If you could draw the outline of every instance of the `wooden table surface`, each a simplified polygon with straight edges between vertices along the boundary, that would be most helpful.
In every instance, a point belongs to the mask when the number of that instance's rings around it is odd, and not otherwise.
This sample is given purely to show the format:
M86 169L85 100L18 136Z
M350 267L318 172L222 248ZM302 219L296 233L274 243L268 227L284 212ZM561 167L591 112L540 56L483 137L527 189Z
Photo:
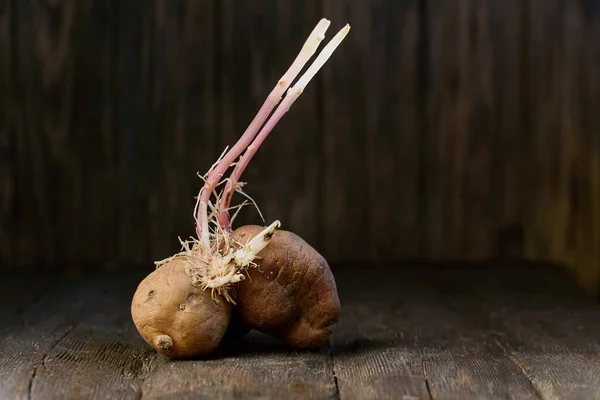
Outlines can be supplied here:
M600 305L583 294L566 272L550 266L515 264L462 264L421 265L380 268L333 267L344 311L331 346L317 352L297 352L264 335L252 331L241 342L227 343L209 358L195 361L173 361L157 354L141 340L130 319L129 308L131 296L142 275L138 273L95 274L57 278L45 275L5 276L0 284L0 399L215 399L220 398L307 399L600 399Z

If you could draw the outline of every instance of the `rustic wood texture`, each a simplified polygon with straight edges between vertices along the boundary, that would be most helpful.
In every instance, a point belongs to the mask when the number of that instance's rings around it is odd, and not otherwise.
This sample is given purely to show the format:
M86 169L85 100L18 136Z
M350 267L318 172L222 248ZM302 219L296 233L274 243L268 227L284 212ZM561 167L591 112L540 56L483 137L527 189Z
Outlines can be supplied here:
M599 0L370 1L314 0L306 2L260 1L240 4L229 1L195 1L0 0L0 257L2 268L21 267L82 269L148 264L179 249L178 239L194 234L192 212L201 181L195 174L206 170L226 146L231 146L241 135L320 17L332 19L328 39L348 21L352 27L348 37L265 142L242 178L250 195L256 200L267 222L280 218L284 228L297 232L332 262L388 262L401 259L530 258L560 262L573 269L587 290L598 293L600 286L600 162L600 87ZM238 223L261 223L257 213L250 205L241 213Z
M81 270L84 265L104 264L103 254L116 254L117 247L115 242L102 239L93 233L97 229L107 233L115 229L116 201L118 194L114 182L116 165L115 142L110 121L115 117L111 98L112 92L111 79L114 56L111 52L111 45L113 22L111 18L113 9L108 2L96 0L71 2L71 7L75 7L73 22L74 26L67 40L72 43L64 50L71 66L71 71L65 77L71 95L66 100L63 117L67 121L53 133L51 137L64 135L68 152L69 164L61 176L48 176L47 197L55 190L51 185L63 180L72 182L59 189L65 201L73 202L64 207L53 206L49 211L57 219L56 228L68 230L71 242L62 243L60 239L53 244L59 253L56 257L57 261L67 259L72 270ZM71 179L64 175L67 170L80 170ZM57 11L50 8L43 11L52 16ZM96 242L96 246L86 246L87 242ZM76 246L77 251L72 251L69 246ZM40 32L40 41L46 33ZM64 225L60 219L71 222ZM102 193L98 193L98 188L102 188Z
M3 278L0 282L0 321L2 321L0 327L7 321L21 313L43 297L50 289L48 282L52 282L53 278L52 274L44 273L38 273L37 277L33 278L22 273L9 271L4 271Z
M140 337L131 322L129 306L138 277L123 276L118 279L105 280L101 278L90 286L85 284L86 290L80 296L58 304L67 310L65 314L49 309L44 310L49 313L53 312L62 317L59 321L63 324L68 320L71 302L85 305L85 309L78 309L79 313L53 342L51 347L40 349L45 355L37 359L29 383L28 395L32 398L48 399L59 398L112 398L117 399L140 398L142 393L140 378L144 373L149 360L155 355L150 348L141 345ZM47 328L41 327L41 331Z
M410 398L459 399L484 398L537 398L529 380L522 372L495 344L492 338L478 327L477 321L486 320L485 313L472 313L468 302L454 300L456 296L443 293L440 288L453 284L453 278L431 282L426 276L436 276L436 271L389 272L384 283L377 279L376 271L364 271L337 274L342 283L340 295L344 307L338 334L334 338L334 366L342 398ZM368 290L363 283L379 281L376 290Z
M542 398L586 398L600 399L600 384L598 356L600 349L600 342L597 333L600 328L599 319L600 314L595 303L579 303L568 301L558 303L553 293L520 293L502 302L502 308L498 307L498 298L493 298L485 304L495 311L489 315L491 328L498 333L497 342L530 379L533 386ZM581 354L595 354L590 359ZM521 304L527 304L524 310Z
M12 231L14 227L14 206L15 176L12 149L14 138L14 134L10 116L13 105L14 81L12 77L14 56L11 56L14 49L14 43L12 43L14 21L12 4L7 0L2 0L0 4L0 131L0 264L4 260L11 260L14 236Z
M10 126L14 131L12 149L16 198L13 205L14 223L11 265L31 266L36 263L54 265L61 259L61 265L71 269L80 266L82 262L99 263L104 262L102 254L114 254L114 242L97 239L97 229L108 234L114 227L115 212L110 206L116 192L108 178L111 172L113 145L110 141L108 121L110 117L109 96L111 88L109 83L110 65L109 7L104 3L90 0L79 2L66 1L50 2L33 1L13 2L15 31L18 35L11 59L13 82L18 88L10 115ZM92 247L85 243L96 243Z
M116 258L128 263L141 263L149 259L149 238L152 231L149 224L150 198L153 189L158 186L155 166L156 160L151 158L149 153L154 150L158 136L153 128L156 124L147 122L157 111L151 108L152 94L149 87L153 62L150 51L152 45L154 10L153 2L114 2L111 6L111 20L114 25L111 49L113 58L111 84L112 84L110 132L114 141L113 180L115 196L116 218L112 223L116 240L112 249ZM145 231L144 235L139 235L139 229L143 226Z
M525 239L525 255L532 258L546 258L561 261L576 269L581 282L590 290L597 291L600 272L598 265L599 243L597 225L598 206L595 173L599 164L597 141L600 134L598 127L598 113L591 110L596 97L593 90L597 76L584 62L591 63L591 68L598 63L598 42L588 38L598 24L597 2L555 2L531 1L528 6L529 24L528 49L526 53L529 101L529 144L527 148L527 195L531 200L527 205Z
M363 283L375 281L377 271L343 271L336 274L340 287L340 296L344 306L340 325L334 340L334 368L342 398L378 398L403 397L450 399L498 398L565 399L598 398L597 332L600 310L591 298L582 295L573 279L554 266L505 265L494 266L476 265L458 270L448 266L418 266L412 270L388 272L375 290L366 290Z
M411 321L400 316L400 303L397 299L412 295L402 283L390 283L373 291L357 283L347 280L344 285L339 285L340 299L343 305L341 318L333 340L332 349L334 356L334 369L337 379L341 398L402 398L402 396L412 396L419 399L429 399L426 379L424 375L419 346L412 337L406 337L405 332L410 329ZM398 294L391 299L383 300L379 297L393 292ZM360 279L374 278L363 273ZM336 274L339 283L342 275Z
M330 356L326 351L316 352L296 352L287 348L277 341L265 335L252 331L241 342L225 346L207 360L186 362L172 362L163 357L156 357L152 360L150 372L145 378L142 386L144 398L179 398L188 399L207 398L222 398L226 399L247 398L334 399L337 394Z
M524 206L528 201L524 194L524 162L526 155L524 144L529 131L525 127L527 108L527 100L525 87L525 63L523 55L526 49L526 44L523 39L526 35L526 14L524 10L524 2L517 0L508 1L486 1L485 5L489 44L491 48L491 73L493 78L490 89L492 93L490 100L493 107L492 135L491 196L491 206L493 223L487 226L487 240L492 242L486 246L499 258L506 259L523 257L523 239Z
M431 71L428 101L428 122L425 134L425 196L424 229L425 255L437 258L483 258L491 256L521 255L514 237L520 225L519 194L519 153L522 147L519 139L523 134L520 122L521 94L520 36L522 31L523 20L519 1L429 1L427 12Z
M331 36L347 22L351 23L351 31L322 74L323 117L322 128L323 162L322 193L320 204L323 228L323 250L334 260L357 261L390 260L417 257L419 249L418 223L419 211L418 196L420 124L418 88L420 76L418 50L421 19L418 1L398 1L394 2L364 1L353 3L337 0L325 0L323 14L332 20Z
M432 275L437 294L455 299L447 303L449 309L463 313L467 310L473 315L482 315L480 319L474 320L474 329L486 330L499 347L529 379L539 398L546 399L600 398L598 374L600 370L597 358L599 342L597 332L600 327L598 323L599 310L596 302L581 293L577 285L564 273L543 267L521 270L519 279L509 278L513 273L505 274L506 278L496 278L495 283L483 283L481 274L466 271L450 275L446 273ZM545 278L539 278L545 273Z
M19 316L2 323L2 338L0 343L1 354L0 359L0 376L2 383L0 390L1 397L8 398L28 398L34 386L37 369L44 367L47 355L74 329L75 325L86 322L86 316L92 315L96 311L102 308L102 302L97 300L103 297L103 286L97 283L93 276L85 281L81 279L62 279L53 281L47 280L54 288Z
M585 156L586 162L581 162L581 180L580 187L582 191L581 200L583 204L578 210L579 219L578 230L579 245L578 250L579 258L569 263L578 273L580 281L591 291L598 292L600 288L598 267L600 258L600 118L597 112L600 107L600 76L597 72L600 68L600 42L594 39L600 36L600 1L587 1L584 10L586 24L583 34L583 45L582 71L585 81L582 85L583 96L582 107L584 111L583 122L583 132L585 132Z
M0 331L0 397L39 399L105 398L128 399L151 398L253 398L368 399L391 398L448 399L504 398L511 399L600 399L600 365L597 361L600 345L600 306L580 291L572 276L557 266L524 264L462 264L410 265L353 269L334 267L342 304L342 315L330 348L312 352L290 350L280 342L254 331L241 340L225 342L214 354L202 360L174 361L157 354L140 338L131 321L129 310L132 295L143 274L82 275L59 277L28 300L21 298L26 308L2 301ZM29 277L22 275L10 276L14 285ZM365 287L365 282L378 282L376 291ZM2 289L8 289L8 280L0 283Z
M195 199L203 183L196 173L204 173L221 153L216 132L218 121L218 106L215 102L216 81L218 77L215 62L218 14L213 1L178 0L174 1L156 0L153 32L148 44L151 48L148 58L151 71L149 86L153 120L150 132L140 131L141 140L147 150L148 161L141 162L140 166L152 166L143 172L148 186L138 192L145 198L146 215L136 226L134 235L142 239L146 236L139 233L139 226L149 226L148 251L153 260L163 259L181 248L176 237L187 238L195 233L193 213Z
M68 265L73 258L77 258L77 250L64 254L65 246L56 246L61 242L68 243L71 249L79 249L83 238L78 223L84 219L76 216L81 212L81 188L83 171L77 164L80 152L77 148L71 129L70 111L73 93L72 89L73 61L72 54L75 25L75 15L83 8L70 1L62 1L49 4L36 1L13 2L18 46L15 56L15 79L20 88L14 117L15 141L15 172L17 202L15 210L16 226L13 263L27 265L38 263L51 264L59 258Z

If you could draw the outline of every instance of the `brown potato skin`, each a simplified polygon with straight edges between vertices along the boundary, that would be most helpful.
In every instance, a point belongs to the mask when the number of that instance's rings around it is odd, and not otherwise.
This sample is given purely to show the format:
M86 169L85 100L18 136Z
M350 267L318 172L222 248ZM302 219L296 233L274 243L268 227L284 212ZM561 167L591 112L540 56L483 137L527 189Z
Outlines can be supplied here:
M139 284L132 301L131 308L132 319L141 337L158 352L172 358L195 358L208 354L217 348L226 333L230 321L231 305L219 295L217 304L211 297L210 291L206 291L191 285L192 279L186 275L182 261L176 258L152 272Z
M249 277L238 284L236 303L242 322L252 328L271 335L282 340L293 347L303 349L317 349L329 342L339 318L340 310L340 302L334 277L326 260L313 248L300 237L289 231L277 230L266 248L262 250L254 261L259 267L247 269ZM254 224L237 228L232 234L235 239L244 244L264 228Z

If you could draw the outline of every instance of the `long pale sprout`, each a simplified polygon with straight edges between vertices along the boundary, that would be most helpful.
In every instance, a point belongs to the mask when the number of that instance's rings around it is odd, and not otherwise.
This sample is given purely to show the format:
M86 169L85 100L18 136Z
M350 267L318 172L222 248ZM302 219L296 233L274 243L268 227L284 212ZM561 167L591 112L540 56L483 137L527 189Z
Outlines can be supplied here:
M286 90L317 50L320 43L325 37L325 34L331 22L323 17L315 27L305 42L301 50L292 64L281 78L273 89L244 133L237 142L222 158L209 173L202 188L198 197L199 204L207 204L213 191L220 181L222 176L238 156L244 151L254 138L259 130L275 107L280 101ZM205 214L201 213L207 209L201 206L195 208L196 229L198 237L203 242L207 241L209 233L203 227L202 221L209 217Z
M330 57L349 32L351 26L347 23L331 40L324 48L307 70L296 83L289 89L285 98L279 105L273 114L256 137L248 147L243 155L236 165L227 183L218 208L220 213L218 218L219 222L224 229L229 229L229 219L228 208L233 194L237 187L239 179L253 156L269 134L301 94L310 81Z

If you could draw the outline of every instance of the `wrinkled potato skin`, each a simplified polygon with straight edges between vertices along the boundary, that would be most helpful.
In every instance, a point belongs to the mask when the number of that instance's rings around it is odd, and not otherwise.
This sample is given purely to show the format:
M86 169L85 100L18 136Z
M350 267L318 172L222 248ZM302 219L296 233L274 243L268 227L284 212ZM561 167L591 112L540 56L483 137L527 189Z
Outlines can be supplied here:
M131 308L132 319L140 335L158 352L172 358L193 358L205 355L216 349L225 335L229 324L231 312L231 306L225 299L218 297L218 305L211 297L210 291L205 291L191 285L191 278L185 274L183 264L180 259L174 259L158 268L147 276L139 285L133 297ZM168 335L172 340L172 346L160 346L156 340L162 335Z
M313 248L300 237L289 231L277 230L266 248L262 250L254 261L259 266L248 270L249 277L239 283L236 302L240 317L243 323L254 329L264 332L282 340L295 348L318 349L327 343L331 337L338 320L340 312L340 302L334 277L325 259ZM249 225L240 227L233 232L233 237L244 244L262 230L260 226Z

